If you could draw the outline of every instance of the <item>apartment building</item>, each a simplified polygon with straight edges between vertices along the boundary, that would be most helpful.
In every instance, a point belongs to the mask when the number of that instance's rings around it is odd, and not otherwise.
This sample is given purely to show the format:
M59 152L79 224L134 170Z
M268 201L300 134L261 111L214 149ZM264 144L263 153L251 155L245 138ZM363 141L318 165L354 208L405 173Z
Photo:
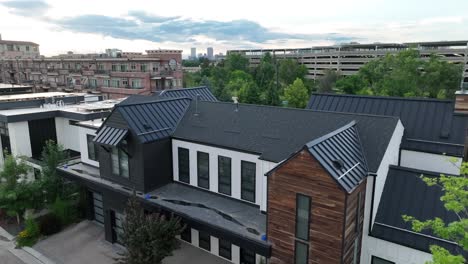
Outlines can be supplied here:
M463 76L463 82L468 85L468 40L462 41L447 41L425 42L401 43L381 43L363 44L355 43L327 46L318 46L309 48L289 49L257 49L235 50L229 50L228 53L239 53L249 58L250 64L253 67L259 64L262 57L267 52L278 58L289 58L294 59L308 68L308 78L314 80L323 75L325 70L334 70L339 72L343 75L351 75L357 73L362 66L370 61L388 54L395 54L403 50L413 48L419 51L423 59L428 59L433 53L442 59L454 63L464 65Z
M172 213L180 217L188 227L179 238L183 241L234 263L336 263L395 264L422 263L430 259L429 245L438 244L455 251L459 249L453 242L442 239L429 232L416 233L401 219L401 215L407 214L426 219L436 216L446 220L453 219L453 215L447 212L440 200L440 190L426 186L418 176L423 174L436 176L441 172L459 174L441 153L445 153L457 159L454 163L459 165L464 155L464 145L468 124L468 116L462 111L465 105L452 101L418 100L415 107L411 99L389 100L382 103L395 111L408 103L414 110L408 123L406 107L402 112L357 113L337 108L342 104L328 103L337 109L307 110L218 102L210 96L201 96L203 90L209 94L209 89L200 87L182 94L175 93L150 97L132 96L118 104L103 124L91 125L81 122L82 129L80 133L82 161L57 168L61 176L79 183L87 190L89 202L88 218L103 224L107 241L119 243L122 214L128 197L135 191L145 210L152 212ZM430 112L444 117L422 118ZM309 106L314 108L317 97L313 95ZM324 100L317 105L325 105L332 100ZM419 129L411 128L417 120ZM458 94L459 103L465 94ZM381 98L367 97L373 101ZM422 156L427 162L418 161ZM373 104L365 104L365 110Z
M20 84L26 83L34 86L37 91L50 91L87 92L100 94L109 99L121 98L136 94L145 95L162 90L182 87L182 79L183 75L181 63L182 59L182 50L147 50L145 54L133 52L109 52L109 54L93 54L83 55L71 53L49 58L23 59L0 59L0 82ZM117 57L111 57L113 53Z
M6 60L27 59L40 58L39 45L35 43L27 41L3 40L0 33L0 60Z
M62 145L70 158L75 158L80 156L80 145L78 129L73 124L80 121L89 121L100 120L106 117L110 112L116 101L102 101L102 96L73 93L50 92L44 93L5 95L0 96L0 148L17 157L21 157L37 171L41 169L42 150L47 140L52 140ZM3 150L0 155L0 165L3 164Z

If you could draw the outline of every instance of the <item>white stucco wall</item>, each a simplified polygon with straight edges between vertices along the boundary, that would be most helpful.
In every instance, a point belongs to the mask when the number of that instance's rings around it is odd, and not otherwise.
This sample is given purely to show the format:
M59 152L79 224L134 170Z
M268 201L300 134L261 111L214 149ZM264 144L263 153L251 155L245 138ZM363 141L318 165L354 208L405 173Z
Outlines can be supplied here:
M14 156L25 156L30 157L32 156L32 152L30 139L28 121L21 122L9 123L8 124L9 133L10 139L11 151Z
M449 174L452 175L460 175L460 167L462 162L462 158L458 158L449 156L406 150L401 150L401 158L400 165L405 167L436 172ZM450 161L453 159L457 161L454 162Z
M189 149L190 177L190 185L197 186L197 151L205 152L209 154L210 180L210 191L218 192L218 156L223 156L231 158L231 197L241 199L241 160L252 162L256 164L256 195L255 204L259 205L262 211L266 211L266 176L263 175L276 165L276 163L260 160L259 156L242 152L235 151L219 148L204 145L178 140L172 139L173 161L173 177L174 181L178 181L178 147Z
M210 253L221 258L221 259L230 261L220 256L219 255L219 238L212 236L210 236ZM240 264L240 247L236 245L232 244L231 245L231 258L230 262L231 262L235 264ZM188 243L194 246L199 248L199 235L199 231L193 228L191 228L191 243ZM256 264L258 264L262 263L262 258L264 261L265 259L263 256L256 254ZM189 242L182 240L181 239L182 242L187 243ZM206 251L205 249L199 249Z
M70 119L59 117L55 117L57 140L59 144L63 145L64 149L69 149L80 152L80 147L79 134L78 129L79 127L71 125L69 124Z
M88 128L82 127L75 127L78 129L79 139L79 144L80 148L79 149L81 156L81 161L84 163L89 164L93 166L99 167L99 163L100 162L89 159L88 155L87 136L88 134L94 136L96 135L96 130ZM94 147L98 147L97 145Z

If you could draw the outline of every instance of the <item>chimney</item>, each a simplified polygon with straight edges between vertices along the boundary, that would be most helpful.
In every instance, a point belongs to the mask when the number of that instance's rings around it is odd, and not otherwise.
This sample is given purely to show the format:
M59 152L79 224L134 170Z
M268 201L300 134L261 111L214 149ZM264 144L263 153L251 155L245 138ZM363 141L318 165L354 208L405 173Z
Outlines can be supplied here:
M468 91L467 91L464 89L461 90L456 92L455 95L455 103L454 112L457 113L468 114Z

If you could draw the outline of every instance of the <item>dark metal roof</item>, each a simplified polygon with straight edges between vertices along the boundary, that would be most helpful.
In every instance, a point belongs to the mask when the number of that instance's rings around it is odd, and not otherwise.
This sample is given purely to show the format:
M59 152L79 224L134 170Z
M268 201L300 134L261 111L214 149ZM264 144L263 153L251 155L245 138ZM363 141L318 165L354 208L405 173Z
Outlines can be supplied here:
M172 134L175 128L184 114L192 99L184 98L163 99L153 98L150 96L136 96L126 100L117 105L102 127L107 126L108 121L113 119L113 115L120 115L123 119L129 129L138 139L141 143L145 143L168 137Z
M185 97L193 99L198 95L200 100L205 101L211 101L215 102L218 101L209 88L205 86L201 86L199 87L188 88L176 89L170 89L161 91L159 94L154 94L162 98L178 98Z
M261 159L276 162L282 161L303 147L306 143L338 129L354 120L356 124L370 171L376 172L398 122L398 118L373 116L353 114L331 113L289 108L215 102L198 102L198 107L193 100L173 135L174 138L243 151L260 155Z
M340 186L349 193L357 186L358 186L368 173L367 163L363 153L358 131L356 127L356 123L353 121L345 126L306 144L309 151L334 178Z
M101 129L93 141L99 144L114 147L118 145L127 135L128 134L128 130L126 129L122 129L106 126Z
M422 98L406 98L374 96L341 95L335 94L312 94L307 108L312 110L367 114L399 117L405 128L405 135L402 144L402 148L419 151L437 153L443 153L456 156L463 156L464 141L468 126L468 115L454 114L454 101L450 100L442 100Z
M439 217L447 223L457 220L457 216L453 213L446 210L443 203L439 198L444 194L440 187L436 186L429 186L420 179L421 175L432 177L439 177L433 172L429 172L413 169L394 166L391 166L389 170L377 213L372 231L372 235L382 239L386 240L406 246L429 252L429 245L438 245L448 249L455 253L458 247L452 242L444 240L437 237L429 231L424 231L420 233L413 232L411 228L411 223L403 222L402 215L408 215L413 216L422 221Z

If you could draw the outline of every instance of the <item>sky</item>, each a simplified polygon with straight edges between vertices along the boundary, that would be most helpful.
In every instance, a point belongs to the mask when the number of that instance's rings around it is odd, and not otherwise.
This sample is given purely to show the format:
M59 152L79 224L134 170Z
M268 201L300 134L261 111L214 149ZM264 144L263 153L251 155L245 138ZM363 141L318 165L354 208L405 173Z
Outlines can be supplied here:
M197 47L197 53L206 53L206 47L213 47L216 54L231 49L272 48L294 48L355 42L363 43L384 42L405 42L451 40L468 40L468 0L320 0L289 0L285 1L245 0L228 1L224 0L183 0L173 1L149 0L113 1L101 0L0 0L0 33L4 40L17 40L30 41L40 44L41 54L48 56L60 54L70 51L77 53L91 53L102 52L107 48L117 48L126 51L144 52L149 49L182 49L184 57L190 55L190 47Z

